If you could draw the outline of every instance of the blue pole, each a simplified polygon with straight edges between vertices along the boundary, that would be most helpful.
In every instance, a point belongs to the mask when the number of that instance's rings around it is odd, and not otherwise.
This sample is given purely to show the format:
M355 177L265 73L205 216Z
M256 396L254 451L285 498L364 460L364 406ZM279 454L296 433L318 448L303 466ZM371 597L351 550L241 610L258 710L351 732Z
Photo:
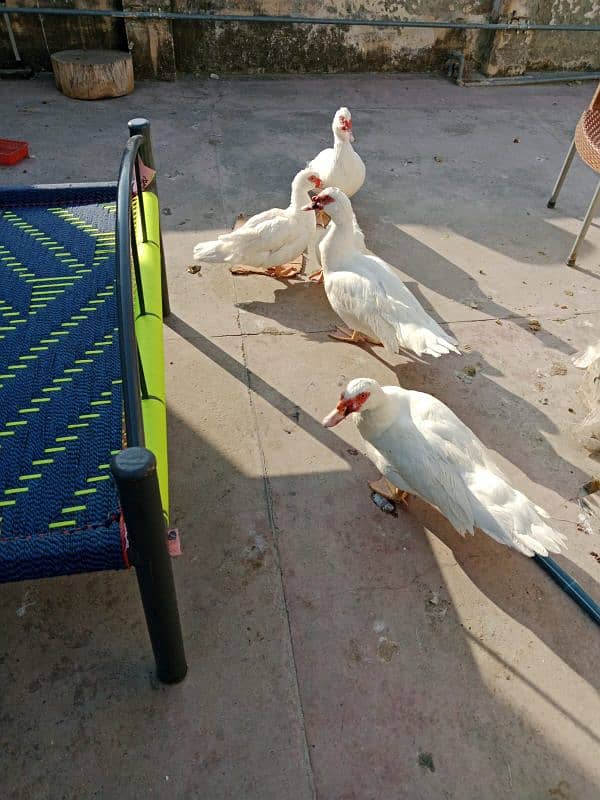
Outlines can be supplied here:
M551 576L564 592L572 598L580 607L595 623L600 625L600 607L584 590L578 582L565 571L551 558L534 555L533 558L540 567Z

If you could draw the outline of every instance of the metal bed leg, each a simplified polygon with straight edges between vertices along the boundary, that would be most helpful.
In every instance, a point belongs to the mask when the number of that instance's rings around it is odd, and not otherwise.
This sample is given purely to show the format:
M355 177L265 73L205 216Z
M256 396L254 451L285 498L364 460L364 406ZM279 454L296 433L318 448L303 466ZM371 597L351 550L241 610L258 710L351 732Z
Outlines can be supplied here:
M152 452L142 447L132 447L123 450L113 457L111 467L117 484L128 534L131 560L135 568L149 633L155 658L158 678L165 683L177 683L185 677L187 669L173 576L167 545L165 524L161 505L155 458Z
M547 204L547 208L554 208L559 194L566 178L566 176L571 165L576 151L575 139L573 138L568 152L566 156L552 193L551 197Z
M599 182L592 198L582 225L567 261L568 266L575 266L578 249L588 230L591 222L593 218L600 199L600 182Z

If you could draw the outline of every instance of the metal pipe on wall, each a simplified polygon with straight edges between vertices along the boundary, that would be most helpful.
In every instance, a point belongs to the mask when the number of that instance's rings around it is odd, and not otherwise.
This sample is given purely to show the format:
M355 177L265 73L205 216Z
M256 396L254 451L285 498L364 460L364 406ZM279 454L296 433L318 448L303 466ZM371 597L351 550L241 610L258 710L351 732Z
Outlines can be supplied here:
M392 19L342 18L289 16L222 14L195 12L191 13L154 11L124 11L114 10L32 7L12 7L0 6L0 15L32 15L55 16L96 17L160 20L263 24L292 24L346 26L360 26L384 28L456 29L461 30L547 31L566 32L600 32L600 24L585 25L568 23L550 24L522 22L514 23L496 23L457 21L400 20Z
M506 76L484 77L479 80L474 80L464 81L461 85L466 87L473 86L481 87L526 85L545 84L574 81L593 81L600 80L600 72L595 71L591 72L554 72L546 74L541 73L510 76Z

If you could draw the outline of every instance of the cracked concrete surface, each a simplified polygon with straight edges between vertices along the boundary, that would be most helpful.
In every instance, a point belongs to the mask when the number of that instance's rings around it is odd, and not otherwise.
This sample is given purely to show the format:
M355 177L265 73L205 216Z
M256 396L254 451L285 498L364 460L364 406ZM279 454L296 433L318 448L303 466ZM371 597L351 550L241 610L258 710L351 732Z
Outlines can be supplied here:
M381 513L370 501L366 482L376 477L351 423L326 431L319 423L348 379L363 375L431 392L445 401L491 449L514 483L544 507L569 538L569 551L559 562L598 598L600 567L589 552L600 550L598 520L590 537L577 528L578 509L569 499L596 468L569 433L585 411L575 391L583 376L570 364L572 354L600 336L600 228L593 224L575 271L563 264L595 184L595 175L576 162L554 212L544 206L591 86L463 89L432 77L359 75L266 79L183 80L173 85L141 83L130 98L81 104L58 95L50 80L0 84L5 136L27 139L34 158L2 173L1 182L31 183L115 179L129 117L148 116L152 121L173 312L165 332L173 522L181 531L184 555L174 563L190 667L186 682L170 689L156 684L133 575L101 574L0 587L2 797L35 800L62 798L208 798L212 800L473 800L511 797L592 800L600 793L598 630L534 563L480 535L462 540L437 513L416 500L395 519ZM186 272L194 244L232 226L235 216L286 203L292 174L329 141L330 114L342 103L352 108L358 149L367 163L367 181L353 203L371 249L397 266L415 294L464 346L464 355L430 362L334 343L326 334L336 321L320 287L307 282L282 283L257 276L233 278L223 266L206 266L194 277Z

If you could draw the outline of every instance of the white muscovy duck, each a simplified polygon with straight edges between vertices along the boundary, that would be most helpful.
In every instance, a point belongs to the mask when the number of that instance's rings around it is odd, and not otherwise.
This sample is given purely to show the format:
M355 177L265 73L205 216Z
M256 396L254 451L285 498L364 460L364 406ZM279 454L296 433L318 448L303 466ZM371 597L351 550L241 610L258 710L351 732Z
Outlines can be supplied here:
M302 254L307 247L313 246L316 233L316 216L305 214L302 209L309 196L309 191L321 188L323 184L314 168L304 168L292 180L290 205L286 209L274 208L251 217L242 226L211 241L198 243L194 249L194 260L202 262L223 262L250 267L274 277L290 277L290 269L284 265Z
M334 146L321 151L307 165L318 174L326 186L334 186L341 189L349 197L355 194L364 183L366 171L364 163L352 146L354 139L352 131L352 117L348 108L343 107L336 111L332 125L334 137Z
M452 352L460 354L456 340L444 331L438 323L429 316L389 264L371 252L362 252L356 248L352 208L349 200L341 190L330 186L314 197L305 210L326 208L332 220L319 247L324 276L325 291L332 307L351 330L338 329L338 333L330 333L331 337L345 342L381 344L394 353L400 348L408 349L419 355L426 354L436 357Z
M560 552L566 545L566 537L548 526L546 512L509 484L500 469L495 465L483 444L467 426L442 402L428 394L395 386L380 386L374 379L358 378L348 383L336 407L322 422L327 427L333 427L352 414L366 446L366 454L383 476L381 480L368 484L372 490L390 499L406 502L406 495L416 495L437 508L462 536L478 528L500 543L510 546L528 556Z

